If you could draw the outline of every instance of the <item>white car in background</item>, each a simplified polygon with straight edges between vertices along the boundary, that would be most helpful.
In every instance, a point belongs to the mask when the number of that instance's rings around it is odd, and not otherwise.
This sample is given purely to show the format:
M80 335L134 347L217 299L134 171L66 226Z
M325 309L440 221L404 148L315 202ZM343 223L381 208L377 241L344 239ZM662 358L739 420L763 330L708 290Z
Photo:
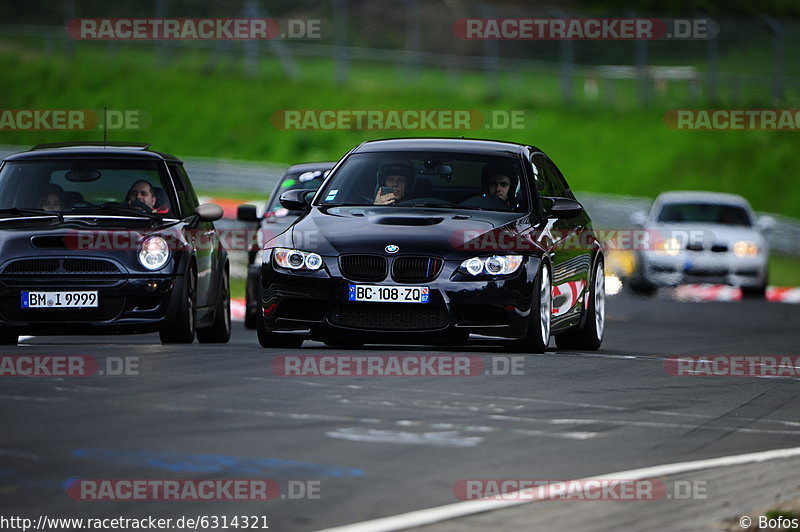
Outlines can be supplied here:
M651 295L658 287L694 283L722 284L740 287L744 296L764 297L768 280L768 247L762 232L771 228L775 222L769 215L757 218L746 199L734 194L692 191L688 192L666 192L659 195L648 213L638 212L631 216L632 221L646 230L645 237L638 241L645 243L635 250L636 262L630 288L637 293Z

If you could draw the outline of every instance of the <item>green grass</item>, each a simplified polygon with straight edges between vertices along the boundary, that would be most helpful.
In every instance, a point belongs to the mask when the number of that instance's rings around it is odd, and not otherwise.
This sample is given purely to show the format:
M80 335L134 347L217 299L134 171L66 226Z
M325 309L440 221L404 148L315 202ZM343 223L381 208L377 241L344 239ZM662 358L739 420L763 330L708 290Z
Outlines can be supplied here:
M574 105L563 105L558 94L558 78L554 72L517 72L499 76L500 95L489 94L483 73L463 71L452 74L436 70L422 70L418 79L405 75L400 67L353 64L349 85L338 88L333 82L331 60L299 58L303 78L289 82L272 56L265 54L257 76L244 77L238 58L225 65L208 67L206 53L198 51L173 56L168 67L155 68L151 49L122 47L110 58L103 44L76 43L76 55L69 61L61 55L44 56L40 43L0 42L0 88L5 108L83 108L140 109L152 117L152 123L144 132L111 132L110 140L150 141L155 148L181 156L221 157L282 163L336 159L363 140L401 136L465 136L531 143L545 150L563 170L573 188L580 191L649 196L671 189L704 189L738 193L748 198L756 209L800 218L800 181L797 177L797 132L676 132L664 126L663 117L667 109L703 106L689 103L685 89L676 83L655 108L638 109L633 83L618 83L614 107L579 96ZM519 110L525 113L525 127L519 130L425 131L282 131L270 122L274 113L283 109L436 109ZM102 137L101 132L2 132L0 144L28 144ZM767 101L753 100L748 107L771 107Z
M240 278L232 277L230 280L230 292L232 298L244 298L245 296L246 278Z
M777 286L800 286L800 258L795 256L786 255L771 253L769 260L769 284Z

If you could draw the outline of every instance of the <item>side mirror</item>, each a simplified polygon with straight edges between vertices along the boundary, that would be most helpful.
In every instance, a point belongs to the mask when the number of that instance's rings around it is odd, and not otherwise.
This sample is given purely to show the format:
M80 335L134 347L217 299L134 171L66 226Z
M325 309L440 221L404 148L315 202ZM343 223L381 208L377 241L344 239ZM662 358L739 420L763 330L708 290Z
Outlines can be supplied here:
M630 221L635 225L640 226L644 226L646 222L647 216L645 212L641 211L636 211L630 215Z
M771 216L765 215L758 218L757 223L758 228L763 232L769 231L775 228L776 224L776 220Z
M543 198L545 206L545 216L552 218L571 218L577 216L583 212L583 206L577 201L569 198L557 197L546 197Z
M250 222L254 222L259 220L256 206L251 204L240 204L237 209L237 220L241 221Z
M207 222L212 222L220 219L223 215L223 209L218 205L211 203L207 203L198 206L195 211L195 215L199 218L200 221Z
M281 194L279 198L280 204L289 211L300 211L305 212L310 204L310 199L316 191L304 189L296 189L287 191Z

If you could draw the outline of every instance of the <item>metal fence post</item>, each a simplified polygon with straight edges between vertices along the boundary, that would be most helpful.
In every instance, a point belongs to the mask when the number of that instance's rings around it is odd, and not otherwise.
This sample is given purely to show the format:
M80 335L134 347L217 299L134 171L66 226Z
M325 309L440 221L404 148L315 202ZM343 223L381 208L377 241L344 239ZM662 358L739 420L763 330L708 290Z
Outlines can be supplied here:
M165 66L167 62L167 40L158 40L155 46L155 60L156 66ZM155 0L154 14L155 18L163 19L167 17L168 11L168 0Z
M640 106L644 107L648 105L650 97L650 84L647 61L647 41L643 39L638 39L634 41L634 60L636 71L636 83L637 99ZM639 15L635 13L629 13L630 18L635 18Z
M253 77L257 74L259 58L259 41L250 39L243 42L244 70L246 76ZM247 0L244 7L243 14L244 18L257 18L259 14L258 6L254 0Z
M409 53L407 61L405 63L405 74L408 79L414 81L419 80L420 68L421 34L420 21L420 9L417 0L404 0L403 4L409 14L407 22L406 37L406 48Z
M718 67L719 43L719 33L715 37L707 41L707 69L706 80L707 98L710 103L716 103L718 100L719 76Z
M785 33L782 26L774 16L765 15L761 18L773 34L774 51L772 97L775 104L779 103L783 100L784 66Z
M348 0L332 0L332 6L334 21L335 42L334 49L334 75L336 84L340 86L346 84L349 76L348 73L349 64L347 46L347 29L349 10Z
M64 0L63 5L64 27L73 19L75 18L75 7L74 0ZM64 53L67 58L72 58L74 55L74 42L71 36L65 32L64 43Z
M574 42L569 39L559 41L560 82L561 92L565 103L572 103L574 100L574 84L573 80L575 71L575 61ZM561 9L555 9L550 12L556 17L561 18L568 18L569 14Z
M499 96L500 90L499 84L500 68L498 57L499 47L499 41L494 39L488 39L483 41L483 68L486 81L487 93L489 97L494 97ZM494 14L493 8L482 1L477 4L482 17L487 18L492 18Z

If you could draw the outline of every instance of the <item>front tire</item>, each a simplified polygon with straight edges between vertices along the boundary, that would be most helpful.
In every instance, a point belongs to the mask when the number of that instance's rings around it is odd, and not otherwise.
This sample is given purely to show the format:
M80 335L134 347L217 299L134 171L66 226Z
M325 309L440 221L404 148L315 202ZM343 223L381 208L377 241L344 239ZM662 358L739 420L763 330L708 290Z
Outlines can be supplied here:
M585 310L585 316L580 325L560 334L555 337L556 344L559 349L596 351L600 347L604 335L605 315L605 281L603 260L599 259L596 265L591 280L591 289L588 304Z
M549 265L543 263L539 270L534 290L534 296L530 311L528 329L525 338L519 341L515 346L518 351L530 353L544 353L549 343L550 331L552 316L552 293L550 271Z
M193 267L186 271L183 281L179 283L180 287L180 292L177 296L179 300L174 316L163 325L159 333L161 342L165 344L179 343L188 344L193 343L195 335L196 303L196 277Z
M222 291L220 300L217 304L215 311L215 316L213 324L207 328L198 329L196 333L199 343L226 343L230 340L231 332L230 301L230 290L229 275L226 269L222 274Z

